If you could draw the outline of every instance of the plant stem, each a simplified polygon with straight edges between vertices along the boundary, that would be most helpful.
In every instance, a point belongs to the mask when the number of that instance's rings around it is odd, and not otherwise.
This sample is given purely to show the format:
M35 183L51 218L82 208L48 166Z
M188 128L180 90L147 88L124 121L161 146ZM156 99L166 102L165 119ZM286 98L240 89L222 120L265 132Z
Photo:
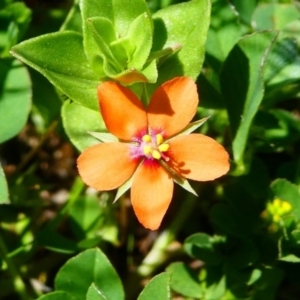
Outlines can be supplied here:
M0 233L0 252L7 265L9 271L13 279L13 284L15 288L15 290L18 294L22 300L27 300L31 298L27 295L26 289L26 286L12 260L9 258L7 248L4 240Z
M296 185L297 185L299 192L300 190L300 158L297 163L296 174L295 173L295 178L294 180Z
M164 262L165 262L168 257L167 247L174 241L178 232L182 227L193 209L196 203L196 199L194 195L189 195L185 201L182 201L182 204L169 228L162 232L156 240L152 248L139 267L137 271L139 275L144 277L152 274L156 269L158 267Z

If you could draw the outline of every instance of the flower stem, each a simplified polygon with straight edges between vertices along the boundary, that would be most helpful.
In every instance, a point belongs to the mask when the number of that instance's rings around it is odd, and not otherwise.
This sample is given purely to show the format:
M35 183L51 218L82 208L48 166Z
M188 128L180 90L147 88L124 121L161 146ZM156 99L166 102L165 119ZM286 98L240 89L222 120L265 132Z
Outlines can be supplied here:
M295 178L294 180L296 185L297 185L299 192L300 190L300 158L297 163L296 174L295 173Z
M186 200L182 202L182 206L179 208L178 213L175 217L169 228L161 233L156 240L152 248L139 267L137 271L139 275L144 277L151 275L155 271L157 267L161 266L162 263L166 261L168 257L168 253L167 248L175 239L178 232L181 228L194 208L196 203L196 199L194 195L189 195Z
M26 286L18 271L13 262L9 257L8 255L8 251L4 240L0 233L0 253L7 265L9 271L13 279L13 285L16 291L22 300L27 300L30 298L27 294L26 290Z

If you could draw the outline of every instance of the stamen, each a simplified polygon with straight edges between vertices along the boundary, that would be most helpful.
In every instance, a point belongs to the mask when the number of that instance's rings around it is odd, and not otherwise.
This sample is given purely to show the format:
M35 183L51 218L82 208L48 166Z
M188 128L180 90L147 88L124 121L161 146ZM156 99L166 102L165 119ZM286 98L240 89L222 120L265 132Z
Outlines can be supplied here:
M161 158L161 155L159 151L155 150L153 150L151 156L152 154L152 157L158 160Z
M158 146L158 150L161 152L165 152L168 151L169 147L169 144L162 144Z
M145 155L147 155L151 154L152 150L152 147L149 145L145 146L144 145L143 151Z
M162 135L161 134L157 134L156 137L157 146L158 145L160 145L163 141L164 140Z
M143 136L142 139L144 142L151 142L152 140L150 135L147 134Z

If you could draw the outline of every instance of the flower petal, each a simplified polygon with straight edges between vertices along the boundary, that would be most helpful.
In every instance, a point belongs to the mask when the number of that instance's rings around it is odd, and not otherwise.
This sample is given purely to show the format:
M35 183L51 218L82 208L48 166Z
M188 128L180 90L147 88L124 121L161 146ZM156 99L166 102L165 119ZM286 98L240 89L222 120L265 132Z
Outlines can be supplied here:
M132 140L132 138L142 130L147 129L147 118L145 110L141 102L132 91L117 83L108 81L98 85L98 96L101 113L107 128L110 132L119 138L125 140Z
M229 169L229 156L224 147L211 138L200 134L192 134L188 135L184 135L176 137L168 142L170 146L169 150L167 154L170 158L168 165L184 177L195 180L202 181L206 181L213 180L227 173Z
M185 127L191 120L195 114L199 100L196 85L192 79L187 77L178 77L166 82L155 91L148 107L148 123L151 128L158 130L163 130L165 134L165 137L169 137L177 133Z
M152 230L156 230L160 225L172 198L174 182L168 173L159 163L155 162L151 163L151 162L144 161L137 169L133 177L133 181L131 189L131 200L134 211L139 221L143 226Z
M130 178L136 169L139 161L130 157L129 145L125 143L103 143L92 146L86 149L78 158L77 163L79 173L83 181L88 185L98 190L111 190L121 186L124 182Z

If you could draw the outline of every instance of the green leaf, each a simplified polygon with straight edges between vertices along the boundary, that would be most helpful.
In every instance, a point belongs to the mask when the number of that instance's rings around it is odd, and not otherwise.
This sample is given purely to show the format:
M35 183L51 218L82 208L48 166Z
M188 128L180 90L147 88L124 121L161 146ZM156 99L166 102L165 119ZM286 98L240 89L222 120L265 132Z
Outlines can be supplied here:
M297 257L297 256L293 254L290 254L279 258L280 261L283 261L293 263L300 263L300 257Z
M81 151L82 151L90 146L100 143L97 139L90 135L89 132L100 131L106 131L105 126L99 111L95 111L84 107L80 105L75 103L65 102L62 108L63 125L72 143Z
M219 70L220 66L220 62L224 61L227 56L242 34L241 26L239 23L238 15L229 2L225 0L213 0L212 4L211 23L209 28L206 46L208 56L207 58L208 62L215 70ZM215 60L219 61L217 66Z
M2 9L0 4L0 57L10 57L9 52L10 48L16 44L23 36L31 20L31 11L25 4L20 2L14 3L9 3Z
M37 239L36 239L39 244L40 245L55 252L67 254L72 254L78 251L78 248L75 242L67 238L53 230L51 230L47 227L43 228L38 234Z
M40 300L75 300L75 298L73 296L66 292L62 291L56 291L42 296L37 299Z
M258 5L253 15L252 20L252 25L253 23L256 30L261 30L272 29L279 30L283 29L286 25L292 21L300 18L300 13L297 9L293 4L266 3L261 3L263 4Z
M210 82L205 76L205 75L201 73L198 78L197 81L200 103L201 107L216 109L223 109L225 108L225 104L219 92Z
M200 273L201 287L204 293L204 299L221 299L221 297L225 294L226 290L226 278L223 272L222 265L217 265L219 266L209 266L205 269L202 269Z
M197 192L193 189L188 180L184 178L175 178L177 177L173 178L174 181L184 189L189 192L196 196L198 196Z
M234 207L224 204L216 204L211 211L211 216L213 221L217 226L222 231L233 235L239 237L244 238L250 235L253 231L255 227L255 220L252 215L248 216L244 214L239 211Z
M229 253L226 256L225 260L228 265L233 268L242 269L248 267L252 265L257 261L258 257L258 251L255 245L251 240L243 239L238 239L235 245L231 248Z
M194 298L201 299L203 296L203 292L200 285L200 281L197 276L197 273L186 264L180 262L176 262L168 266L167 270L171 275L171 289L180 294L184 296Z
M145 2L140 0L134 2L128 2L123 0L97 1L86 1L82 0L81 5L82 16L83 22L84 46L86 54L94 71L97 73L100 78L107 77L114 78L126 83L131 83L135 81L146 81L144 76L138 76L139 71L141 71L149 55L152 43L152 22ZM132 71L138 71L134 76L128 75Z
M210 12L211 4L209 0L195 0L170 6L157 12L153 15L154 27L154 38L152 51L157 51L169 47L173 49L179 46L180 50L169 56L164 61L159 67L158 72L159 76L156 84L152 86L148 86L150 94L159 86L166 81L174 77L184 75L196 79L200 72L204 60L205 50L205 45L210 18Z
M124 293L121 281L113 267L105 255L97 248L87 250L72 258L60 269L55 278L55 286L56 290L61 290L69 293L73 296L75 300L80 300L84 299L92 283L94 283L103 293L109 299L124 299Z
M9 195L8 188L4 172L3 171L1 164L0 165L0 204L8 204L10 203L9 199Z
M206 234L202 233L197 233L190 236L185 240L184 244L184 248L187 253L191 256L207 263L208 264L216 265L220 263L221 262L221 258L218 252L214 249L213 238Z
M79 1L81 0L74 0L74 1L73 5L68 14L65 20L60 29L60 31L72 30L77 32L82 33L82 22L80 10L79 5Z
M244 22L250 25L251 23L251 19L253 12L255 9L257 4L257 0L248 0L246 1L234 0L229 1L234 5L235 8L243 22Z
M61 32L48 34L22 42L11 49L11 54L38 71L42 74L63 93L72 100L84 106L94 110L98 110L98 105L96 89L99 83L99 79L92 71L83 50L83 39L81 34L69 31Z
M177 134L176 135L175 137L181 135L186 135L190 133L191 133L197 129L207 121L210 117L206 117L204 118L203 118L194 122L190 123L181 131ZM170 139L172 139L171 137Z
M94 238L96 235L97 225L103 223L103 210L100 205L98 197L83 197L74 202L70 209L69 214L70 218L71 228L73 229L74 233L78 239L83 239L89 236Z
M32 83L32 99L33 105L31 114L31 118L38 131L44 133L54 121L60 118L61 107L62 105L62 101L54 87L45 77L33 69L29 70Z
M143 13L143 14L137 17L132 23L129 29L128 34L128 38L132 46L134 52L130 53L132 57L128 64L128 68L137 68L139 71L143 67L149 55L152 45L152 26L151 19L147 13Z
M108 300L108 298L106 298L104 294L98 289L94 283L92 283L92 284L89 288L86 296L86 300Z
M114 203L123 195L131 188L133 179L133 177L132 175L129 179L118 188L116 195L113 202Z
M119 140L118 138L110 133L104 132L97 132L87 131L89 134L102 142L106 143L113 142L118 142Z
M225 62L220 77L222 93L226 104L231 126L233 139L233 155L236 162L242 162L252 121L258 109L263 97L264 92L263 77L263 67L270 47L276 37L277 32L258 32L242 38L230 53Z
M17 61L8 61L0 60L0 80L4 83L0 87L0 118L1 122L0 131L0 144L18 134L25 125L27 121L28 115L31 108L31 83L27 69Z
M155 299L164 300L171 300L170 289L170 273L166 272L164 272L152 278L150 281L143 290L140 295L139 294L138 300L151 300Z
M85 39L85 44L86 51L91 51L86 46L91 47L91 44L86 44L89 39L91 38L90 33L87 32L87 26L86 19L94 17L103 17L109 19L114 25L116 36L120 37L124 37L127 33L131 24L137 17L146 12L149 13L146 3L142 0L129 1L125 0L81 0L80 3L81 10L83 23L83 28Z
M286 201L290 203L292 207L292 212L299 220L300 218L300 193L296 185L295 185L288 181L284 179L278 179L271 183L271 189L274 195L274 197L278 198L282 201Z

